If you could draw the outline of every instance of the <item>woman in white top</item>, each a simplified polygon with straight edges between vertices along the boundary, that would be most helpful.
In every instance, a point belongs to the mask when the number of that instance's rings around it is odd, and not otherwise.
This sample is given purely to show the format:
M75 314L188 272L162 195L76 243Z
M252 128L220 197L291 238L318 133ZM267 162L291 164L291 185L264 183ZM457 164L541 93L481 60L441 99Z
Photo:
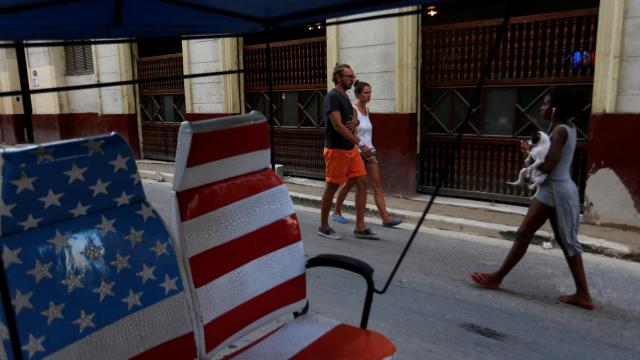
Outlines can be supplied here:
M358 123L357 130L357 134L361 141L359 145L361 155L365 164L370 182L373 188L375 202L382 220L382 225L386 227L392 227L402 223L402 220L392 218L387 211L380 176L378 163L375 155L376 151L372 143L372 125L369 116L369 112L366 105L371 99L371 87L368 83L356 80L354 83L354 90L357 100L354 106L354 110L357 114ZM354 184L352 180L348 180L339 191L337 196L335 212L331 216L332 220L341 223L348 223L347 219L343 217L341 212L343 203L348 193Z

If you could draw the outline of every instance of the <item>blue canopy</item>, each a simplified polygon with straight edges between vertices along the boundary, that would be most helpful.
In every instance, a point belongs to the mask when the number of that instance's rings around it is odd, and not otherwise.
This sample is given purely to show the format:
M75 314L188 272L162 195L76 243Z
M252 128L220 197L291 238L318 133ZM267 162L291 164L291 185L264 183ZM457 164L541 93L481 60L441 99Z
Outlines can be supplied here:
M183 0L0 0L0 40L29 40L123 38L134 38L195 35L244 34L262 31L269 27L281 28L329 18L423 3L431 3L443 1L407 0L402 1L384 0Z

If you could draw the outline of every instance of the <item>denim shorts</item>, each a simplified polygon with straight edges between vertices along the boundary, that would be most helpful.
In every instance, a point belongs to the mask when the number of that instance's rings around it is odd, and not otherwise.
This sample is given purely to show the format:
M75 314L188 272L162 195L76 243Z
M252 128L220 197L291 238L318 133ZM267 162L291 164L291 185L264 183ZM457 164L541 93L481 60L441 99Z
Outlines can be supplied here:
M376 151L374 150L371 157L367 158L366 157L361 151L360 154L360 155L365 165L366 166L378 163L376 156Z

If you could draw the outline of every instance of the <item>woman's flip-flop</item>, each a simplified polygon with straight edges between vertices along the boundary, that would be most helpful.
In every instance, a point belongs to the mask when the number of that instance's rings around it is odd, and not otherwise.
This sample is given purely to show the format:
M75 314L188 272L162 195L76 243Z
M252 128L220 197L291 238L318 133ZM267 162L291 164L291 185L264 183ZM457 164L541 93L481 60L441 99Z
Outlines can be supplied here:
M475 272L470 274L471 280L476 284L482 287L490 289L498 289L500 285L498 284L493 284L488 282L484 276L484 274L479 272Z
M594 310L595 308L596 307L592 304L587 304L577 301L574 297L570 296L561 296L558 298L561 302L572 305L588 310Z

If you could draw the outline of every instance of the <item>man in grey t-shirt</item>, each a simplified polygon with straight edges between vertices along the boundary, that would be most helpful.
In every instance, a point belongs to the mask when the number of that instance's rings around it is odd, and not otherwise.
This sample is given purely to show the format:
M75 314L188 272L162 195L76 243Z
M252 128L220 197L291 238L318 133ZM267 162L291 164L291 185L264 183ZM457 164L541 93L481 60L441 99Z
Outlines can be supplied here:
M350 100L347 95L336 88L329 90L325 97L323 107L323 112L325 119L326 126L325 139L325 147L331 149L351 150L356 146L349 138L345 138L333 125L330 118L330 113L337 110L340 116L342 124L346 126L351 131L355 127L353 115L354 110Z
M324 155L326 174L326 184L321 203L321 223L317 233L321 236L332 239L338 239L342 238L328 225L328 219L335 194L340 185L353 178L357 186L356 197L356 222L354 232L354 237L374 239L378 236L365 226L364 219L368 183L367 179L367 172L357 147L363 144L361 140L354 132L353 114L354 110L346 92L352 86L355 76L349 65L343 64L334 67L333 78L336 87L328 92L324 101L324 109L326 128ZM364 151L369 152L368 148L364 147ZM371 156L370 152L364 155Z

